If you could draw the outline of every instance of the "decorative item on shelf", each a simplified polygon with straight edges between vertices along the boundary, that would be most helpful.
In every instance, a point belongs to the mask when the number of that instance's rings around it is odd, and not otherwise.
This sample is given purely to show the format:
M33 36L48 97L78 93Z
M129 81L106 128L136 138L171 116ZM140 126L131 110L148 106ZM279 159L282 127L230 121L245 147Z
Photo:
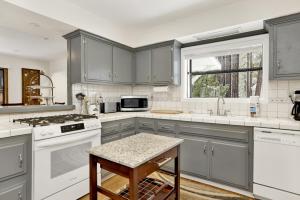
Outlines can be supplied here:
M27 86L27 87L29 94L27 97L28 99L29 104L32 105L30 102L33 100L35 100L41 102L44 100L46 101L46 105L52 105L54 104L54 100L53 91L54 87L52 79L48 76L42 71L38 71L40 72L36 75L31 77L30 82L29 80L30 85ZM50 85L41 86L40 83L40 76L46 77L49 80L50 84ZM41 89L48 89L52 92L50 92L50 96L43 96L40 92ZM25 75L26 77L26 74Z

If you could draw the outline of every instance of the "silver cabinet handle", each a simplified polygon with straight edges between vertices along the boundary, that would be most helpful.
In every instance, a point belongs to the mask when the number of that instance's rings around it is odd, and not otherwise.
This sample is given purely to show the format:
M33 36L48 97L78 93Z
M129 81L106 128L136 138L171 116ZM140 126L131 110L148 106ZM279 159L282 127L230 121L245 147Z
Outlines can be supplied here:
M22 168L23 166L23 159L22 154L19 154L19 168Z
M207 150L207 145L204 145L204 148L203 151L205 155Z
M279 70L281 67L281 61L279 60L277 60L277 69Z
M214 155L214 146L212 146L211 153L212 151L212 155Z
M22 200L22 193L20 192L18 192L18 200Z

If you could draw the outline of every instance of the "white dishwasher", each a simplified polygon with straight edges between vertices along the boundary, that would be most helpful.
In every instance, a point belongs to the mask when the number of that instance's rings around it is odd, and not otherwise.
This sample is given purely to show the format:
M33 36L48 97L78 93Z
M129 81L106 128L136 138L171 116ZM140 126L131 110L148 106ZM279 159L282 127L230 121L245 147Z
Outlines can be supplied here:
M254 131L254 181L253 192L255 196L273 200L300 200L300 131L295 131L275 129L255 128Z

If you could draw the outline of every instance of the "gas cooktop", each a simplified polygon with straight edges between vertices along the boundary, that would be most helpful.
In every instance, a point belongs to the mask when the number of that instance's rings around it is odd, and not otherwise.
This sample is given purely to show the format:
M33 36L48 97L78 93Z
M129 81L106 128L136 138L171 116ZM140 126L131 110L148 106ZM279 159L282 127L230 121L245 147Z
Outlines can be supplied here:
M68 115L60 115L41 117L28 118L18 119L14 119L13 122L15 123L17 122L27 124L34 127L39 126L47 126L51 124L61 124L72 121L75 122L82 121L86 119L97 119L97 116L93 115L72 114L66 114Z

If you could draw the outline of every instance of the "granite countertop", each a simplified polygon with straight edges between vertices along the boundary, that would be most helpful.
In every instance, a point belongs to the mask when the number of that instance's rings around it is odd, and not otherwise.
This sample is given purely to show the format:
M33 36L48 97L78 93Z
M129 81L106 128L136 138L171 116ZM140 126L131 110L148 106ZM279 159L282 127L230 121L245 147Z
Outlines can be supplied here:
M10 122L3 122L1 123L0 124L0 138L12 137L13 136L22 135L31 134L32 132L32 127L28 126L28 125L16 123Z
M99 117L100 121L103 122L118 120L135 117L140 117L158 119L176 120L194 122L212 123L217 124L224 124L233 125L248 126L281 129L296 130L300 130L300 121L296 121L290 118L281 118L283 119L276 118L272 118L256 117L254 118L246 116L212 116L205 114L188 113L174 114L156 114L149 112L117 112L119 113L104 114L100 114Z
M136 135L132 136L105 144L97 147L93 147L89 152L89 153L94 155L131 168L134 168L142 164L180 144L183 142L183 139L173 138L151 134L141 133Z

